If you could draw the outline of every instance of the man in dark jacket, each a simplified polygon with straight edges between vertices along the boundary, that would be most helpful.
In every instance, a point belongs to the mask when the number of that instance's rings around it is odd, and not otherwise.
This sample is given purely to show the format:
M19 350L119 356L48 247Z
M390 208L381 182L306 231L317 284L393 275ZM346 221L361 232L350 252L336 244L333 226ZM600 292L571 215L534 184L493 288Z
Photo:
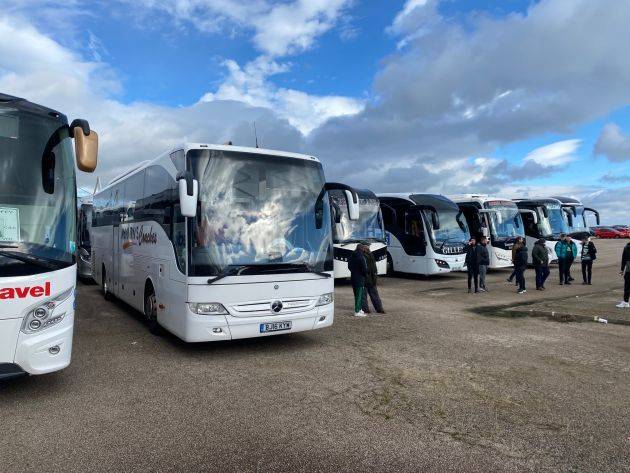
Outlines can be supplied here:
M630 308L630 243L627 243L623 251L621 265L621 270L620 275L624 276L624 300L617 305L618 308Z
M512 263L514 266L514 262L516 257L516 253L521 246L524 245L524 241L522 237L521 236L517 236L515 242L512 247L511 251L512 255ZM510 283L512 283L516 275L516 271L514 269L511 274L507 280Z
M584 285L591 285L592 277L592 272L593 262L595 261L597 252L595 245L591 240L590 237L582 239L581 266L582 270L583 282Z
M546 240L541 238L536 242L532 251L532 259L536 274L536 290L545 290L544 284L550 273L549 266L549 254L546 245Z
M470 238L470 239L466 248L466 252L465 263L467 267L468 281L468 293L472 293L472 283L474 280L474 292L477 293L479 292L479 283L478 278L479 274L478 255L478 250L475 238Z
M515 267L516 279L518 286L517 292L520 294L526 293L525 277L524 274L527 268L528 258L528 251L527 247L523 244L517 251L515 255L515 259L514 263Z
M362 304L361 306L364 313L370 313L368 302L368 294L377 313L385 314L380 296L377 287L378 270L375 259L368 245L363 245L364 256L367 264L367 271L362 299Z
M361 307L366 278L368 270L367 265L362 247L364 246L359 243L348 259L348 267L351 274L351 280L354 296L354 315L357 317L365 317L365 313L362 311Z
M488 242L487 237L483 236L482 235L480 243L477 248L478 252L477 256L478 258L479 277L479 281L480 291L487 292L486 282L486 278L487 270L490 264L490 258L489 251L487 245Z

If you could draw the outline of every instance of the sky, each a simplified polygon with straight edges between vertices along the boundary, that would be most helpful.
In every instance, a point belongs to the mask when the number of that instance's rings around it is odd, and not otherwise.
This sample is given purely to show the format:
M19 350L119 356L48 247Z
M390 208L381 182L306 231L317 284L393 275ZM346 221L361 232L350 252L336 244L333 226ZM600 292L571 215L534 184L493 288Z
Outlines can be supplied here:
M383 192L487 193L508 197L563 195L576 197L601 211L604 223L630 223L630 55L626 54L630 38L630 3L613 0L492 0L480 2L465 0L108 0L96 1L0 0L0 90L62 111L70 118L87 118L100 137L99 170L93 175L79 174L79 185L90 188L98 175L104 183L136 162L150 159L184 141L254 145L253 123L263 147L310 154L322 159L327 179Z

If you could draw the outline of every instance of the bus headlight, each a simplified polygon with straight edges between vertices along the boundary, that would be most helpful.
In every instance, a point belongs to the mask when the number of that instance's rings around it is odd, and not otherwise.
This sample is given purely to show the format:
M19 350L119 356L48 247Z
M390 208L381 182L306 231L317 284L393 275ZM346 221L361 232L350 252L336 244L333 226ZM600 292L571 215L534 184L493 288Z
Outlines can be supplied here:
M327 293L320 296L317 303L317 306L321 306L329 304L333 302L334 300L334 293Z
M57 314L53 313L56 308L73 294L74 288L70 288L62 293L37 305L29 311L23 322L21 330L23 332L29 334L44 330L61 322L65 317L66 313Z
M189 303L189 307L192 312L199 315L226 315L229 313L221 303L212 302L214 303Z

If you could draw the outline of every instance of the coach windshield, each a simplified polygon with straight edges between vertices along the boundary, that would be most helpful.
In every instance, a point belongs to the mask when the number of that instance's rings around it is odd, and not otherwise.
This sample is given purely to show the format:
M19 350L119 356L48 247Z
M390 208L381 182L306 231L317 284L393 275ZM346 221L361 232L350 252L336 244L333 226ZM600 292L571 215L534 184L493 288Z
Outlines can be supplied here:
M0 105L0 276L25 275L60 269L75 264L76 237L75 176L72 145L65 119L23 111Z
M275 272L282 272L281 264L287 267L303 266L315 271L332 271L332 245L329 207L324 205L323 225L317 225L315 211L317 199L325 183L322 167L318 161L289 157L216 150L190 150L187 155L187 168L199 182L199 205L197 216L190 220L189 235L189 276L211 276L220 274L230 268L247 265L254 274L257 266L261 269L273 266Z

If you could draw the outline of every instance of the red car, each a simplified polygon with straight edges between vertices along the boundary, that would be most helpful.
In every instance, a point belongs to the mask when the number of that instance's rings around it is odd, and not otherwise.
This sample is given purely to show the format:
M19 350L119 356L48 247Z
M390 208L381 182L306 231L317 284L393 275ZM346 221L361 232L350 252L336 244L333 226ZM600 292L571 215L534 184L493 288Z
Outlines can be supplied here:
M611 227L600 227L595 229L595 236L599 238L606 239L612 239L625 238L625 236L619 231Z
M616 230L622 234L622 238L630 238L630 227L623 225L616 225L612 227L612 228Z

